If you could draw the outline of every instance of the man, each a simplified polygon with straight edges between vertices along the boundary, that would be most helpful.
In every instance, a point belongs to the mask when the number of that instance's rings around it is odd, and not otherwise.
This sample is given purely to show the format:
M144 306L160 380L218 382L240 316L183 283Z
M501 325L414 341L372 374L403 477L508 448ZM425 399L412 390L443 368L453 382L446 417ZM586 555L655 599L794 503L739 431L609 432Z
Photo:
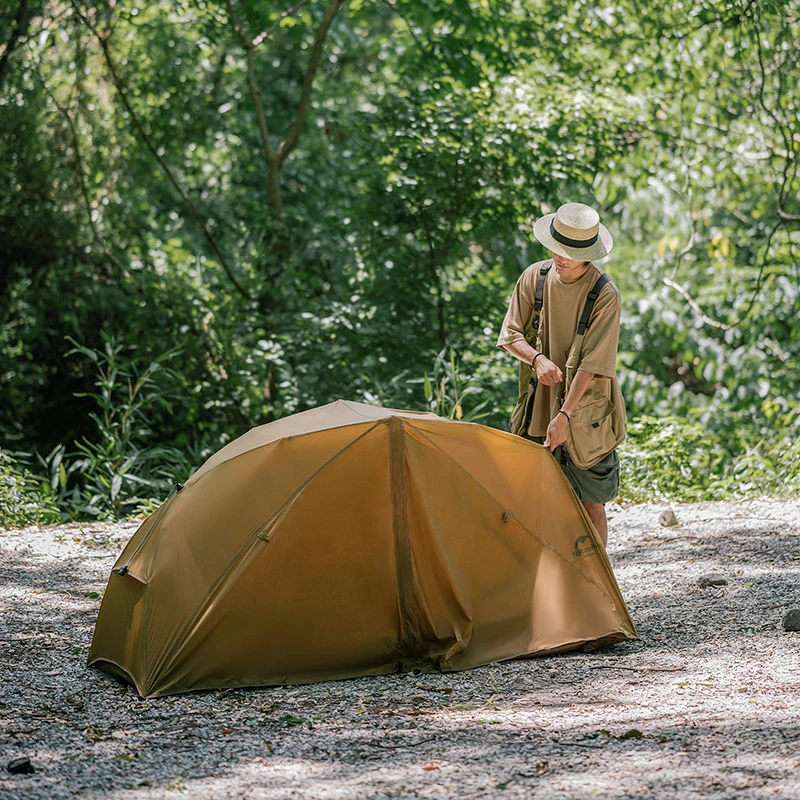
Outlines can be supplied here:
M553 452L605 545L607 541L607 519L604 506L618 494L619 460L614 448L624 435L624 408L615 375L620 319L620 293L607 276L594 302L582 338L575 337L590 294L604 273L591 262L608 254L614 242L593 208L579 203L569 203L534 223L534 237L550 251L551 259L531 265L518 280L496 345L520 360L520 398L511 431L545 445ZM587 425L585 410L589 406L601 406L612 432L590 452L599 451L598 461L588 468L578 469L569 451L581 426L581 436L593 436L600 427L600 421ZM541 308L537 319L535 299L538 281L544 285L540 293Z

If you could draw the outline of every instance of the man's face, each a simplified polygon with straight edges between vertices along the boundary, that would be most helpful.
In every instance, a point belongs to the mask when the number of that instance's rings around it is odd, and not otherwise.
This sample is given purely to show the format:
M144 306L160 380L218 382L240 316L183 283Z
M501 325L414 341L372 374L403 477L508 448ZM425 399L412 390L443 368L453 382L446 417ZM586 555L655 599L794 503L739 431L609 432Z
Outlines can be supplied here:
M576 280L584 274L588 266L588 262L581 260L570 259L560 255L551 251L551 257L556 268L558 276L567 283Z

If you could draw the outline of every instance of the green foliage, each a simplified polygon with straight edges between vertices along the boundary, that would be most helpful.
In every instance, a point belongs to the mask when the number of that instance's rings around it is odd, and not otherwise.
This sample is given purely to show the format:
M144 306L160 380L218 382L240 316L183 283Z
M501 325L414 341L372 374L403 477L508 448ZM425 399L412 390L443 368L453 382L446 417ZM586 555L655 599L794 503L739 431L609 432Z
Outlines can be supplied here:
M62 520L58 508L46 489L30 472L19 464L8 452L0 450L0 528L22 527L39 523L56 523Z
M67 506L71 514L79 518L89 516L115 519L148 507L151 499L165 494L177 476L184 478L188 472L187 456L176 449L153 444L154 431L148 427L150 408L159 406L168 412L183 385L180 374L165 365L180 355L179 349L168 350L145 364L131 352L134 348L122 345L109 336L105 336L103 349L92 349L72 341L74 348L66 354L82 356L93 365L95 372L95 391L84 393L92 400L95 409L88 414L95 426L93 438L85 438L75 443L76 452L65 455L64 445L57 448L43 461L50 474L51 488L58 494L62 507Z
M794 453L800 390L800 266L797 255L800 220L800 61L793 56L800 31L799 0L743 4L698 0L677 6L533 0L457 3L446 0L343 3L321 41L319 64L311 62L328 2L297 5L250 1L34 4L16 27L0 19L0 440L6 448L38 453L54 497L69 514L117 516L157 501L210 453L254 425L342 397L469 418L505 428L515 398L516 363L493 345L514 280L542 252L531 240L530 221L567 199L598 206L617 243L606 266L624 293L620 375L633 424L626 452L628 498L733 496L780 491L798 480L783 454ZM64 359L64 340L77 344Z
M452 349L448 353L444 350L437 355L434 363L432 374L426 374L422 380L412 379L408 383L422 383L426 403L431 412L445 418L471 422L482 420L489 414L484 410L489 406L491 399L485 389L478 384L474 379L464 376L461 372L456 354ZM466 397L471 399L465 403Z
M790 497L800 495L800 448L797 435L797 418L791 426L774 430L767 436L753 427L752 420L745 415L728 415L721 425L714 427L682 417L667 416L661 417L641 416L629 425L628 438L620 449L621 469L620 502L654 502L668 500L695 502L702 500L736 500L768 496Z

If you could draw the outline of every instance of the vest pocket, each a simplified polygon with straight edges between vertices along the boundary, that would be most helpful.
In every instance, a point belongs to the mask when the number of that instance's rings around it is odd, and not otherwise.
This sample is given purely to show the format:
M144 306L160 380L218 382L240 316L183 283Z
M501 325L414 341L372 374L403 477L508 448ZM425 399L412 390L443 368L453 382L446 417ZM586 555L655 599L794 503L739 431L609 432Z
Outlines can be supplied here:
M601 399L579 407L574 411L568 424L566 447L572 462L580 469L587 469L598 462L617 446L619 437L615 433L613 423L615 407L608 399Z

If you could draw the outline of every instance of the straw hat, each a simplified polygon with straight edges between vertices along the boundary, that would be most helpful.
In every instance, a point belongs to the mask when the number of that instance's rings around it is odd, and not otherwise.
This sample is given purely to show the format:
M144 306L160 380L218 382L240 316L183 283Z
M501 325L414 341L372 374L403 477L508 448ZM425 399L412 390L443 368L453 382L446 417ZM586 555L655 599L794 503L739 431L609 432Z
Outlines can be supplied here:
M534 223L534 235L537 240L551 251L570 259L589 261L607 256L613 246L613 240L609 232L599 221L599 213L589 206L579 203L567 203L558 208L556 214L548 214Z

